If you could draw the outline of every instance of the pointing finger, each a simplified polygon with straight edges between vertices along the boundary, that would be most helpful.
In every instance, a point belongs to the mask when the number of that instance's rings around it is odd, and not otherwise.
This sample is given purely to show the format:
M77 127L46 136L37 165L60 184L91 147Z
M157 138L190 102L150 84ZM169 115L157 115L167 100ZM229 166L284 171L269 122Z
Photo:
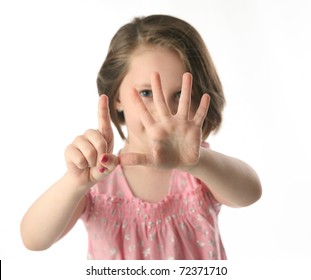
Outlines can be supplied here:
M113 135L110 118L109 108L108 103L109 105L108 97L104 94L103 94L99 97L98 106L98 128L99 132L103 135L108 143L110 143L112 141Z

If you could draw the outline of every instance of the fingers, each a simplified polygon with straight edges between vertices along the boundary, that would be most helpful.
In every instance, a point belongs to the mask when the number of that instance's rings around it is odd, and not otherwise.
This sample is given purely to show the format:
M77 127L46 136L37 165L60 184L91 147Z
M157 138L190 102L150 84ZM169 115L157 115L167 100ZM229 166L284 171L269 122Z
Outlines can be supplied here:
M202 127L204 120L207 114L210 102L210 97L206 92L202 97L200 103L200 104L193 118L193 122L197 125L201 127Z
M113 149L113 133L111 125L108 102L108 97L104 95L100 95L98 103L98 130L88 130L82 135L77 137L65 150L65 158L68 168L75 174L89 174L88 179L94 182L101 178L101 173L105 171L101 163L102 158L101 158L104 153L112 153Z
M98 128L99 132L103 135L108 143L112 142L113 140L113 133L111 125L109 109L108 102L108 97L104 94L103 94L99 97L98 106Z
M153 118L150 113L145 104L139 95L136 89L134 87L131 92L131 96L132 100L135 104L140 114L141 120L143 124L146 128L150 126L155 122Z
M88 162L81 151L78 148L71 144L71 145L68 146L65 151L65 158L68 169L78 168L78 169L82 170L87 168L88 166Z
M192 75L189 73L184 73L182 81L182 87L181 96L179 102L177 114L180 117L184 119L188 119L189 117L191 102L192 82Z
M162 90L161 81L159 73L155 72L157 73L155 73L151 75L151 84L155 106L157 110L159 113L159 117L162 119L164 119L172 115L169 109L165 100L164 95Z
M152 166L153 164L152 156L150 155L138 153L125 153L119 155L119 161L120 165L125 166L133 166L137 165Z
M85 132L85 134L77 137L72 144L67 147L65 154L66 161L69 166L74 166L81 170L84 169L93 167L98 164L99 156L103 154L103 153L107 151L107 143L105 139L101 133L97 130L89 130Z
M178 107L178 110L176 115L183 119L188 120L189 118L191 107L191 103L192 81L192 75L189 73L184 73L182 81L182 88L181 95ZM210 102L210 97L209 95L205 93L201 98L199 106L192 120L197 126L202 127L203 123L208 111L208 109Z
M109 173L119 164L119 160L118 157L112 154L108 154L104 153L105 154L102 154L99 162L100 166L99 165L98 171L101 173L105 173L105 174Z

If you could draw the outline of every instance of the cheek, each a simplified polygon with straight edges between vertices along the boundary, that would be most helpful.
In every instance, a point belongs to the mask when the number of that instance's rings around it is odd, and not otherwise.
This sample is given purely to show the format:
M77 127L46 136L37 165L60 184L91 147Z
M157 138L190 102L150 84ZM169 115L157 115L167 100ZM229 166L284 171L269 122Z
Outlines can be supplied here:
M127 110L124 110L125 124L126 125L128 130L134 131L137 132L141 132L145 129L141 120L140 117L139 112L138 114L137 109L133 108L127 108Z

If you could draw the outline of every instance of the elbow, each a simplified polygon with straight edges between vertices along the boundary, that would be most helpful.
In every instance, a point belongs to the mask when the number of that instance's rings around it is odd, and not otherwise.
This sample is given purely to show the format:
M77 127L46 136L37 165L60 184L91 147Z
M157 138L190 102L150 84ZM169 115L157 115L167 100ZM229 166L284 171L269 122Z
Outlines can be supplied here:
M247 189L248 190L243 198L241 202L241 206L240 204L239 207L246 207L251 205L258 201L261 198L262 194L262 188L261 183L258 177L256 176L249 185Z
M20 231L22 242L25 248L31 251L43 251L49 248L52 245L47 245L40 242L40 238L36 238L31 232L32 231L27 230L27 228L22 222L20 227Z
M252 194L248 200L249 201L246 201L245 205L242 206L249 206L253 204L259 200L261 198L262 194L262 190L261 185L259 185L253 190Z
M252 196L253 198L250 204L252 204L258 201L262 196L262 187L261 182L257 174L257 173L254 172L252 183L252 191L253 195Z
M24 245L25 248L31 251L42 251L46 250L51 246L43 246L26 238L22 237L22 241Z
M253 203L254 203L259 200L262 196L262 186L260 181L259 180L258 178L258 182L255 187L254 198Z
M241 203L240 207L244 207L252 205L260 199L262 195L262 187L260 179L255 170L248 166L247 170L246 168L247 173L246 171L247 177L246 175L247 180L245 182L246 188L244 188L244 193L242 201L241 200L242 204Z
M228 206L234 208L240 208L249 206L253 204L259 200L261 198L262 194L262 188L261 183L258 177L256 175L253 179L249 181L247 185L243 184L241 184L247 187L243 187L243 189L238 196L234 200L230 200L230 202L224 203Z
M28 238L22 235L22 241L25 248L31 251L42 251L46 250L51 246L48 246L41 244L40 243L35 241L31 238Z

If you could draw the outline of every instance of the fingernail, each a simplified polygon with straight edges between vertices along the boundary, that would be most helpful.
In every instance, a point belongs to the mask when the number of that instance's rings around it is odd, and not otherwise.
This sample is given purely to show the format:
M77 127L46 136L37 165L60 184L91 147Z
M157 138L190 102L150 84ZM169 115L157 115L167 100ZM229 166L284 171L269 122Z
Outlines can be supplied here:
M104 173L104 171L107 169L104 167L100 167L99 170L99 172Z
M103 163L107 163L108 161L108 156L106 155L104 155L101 161Z

